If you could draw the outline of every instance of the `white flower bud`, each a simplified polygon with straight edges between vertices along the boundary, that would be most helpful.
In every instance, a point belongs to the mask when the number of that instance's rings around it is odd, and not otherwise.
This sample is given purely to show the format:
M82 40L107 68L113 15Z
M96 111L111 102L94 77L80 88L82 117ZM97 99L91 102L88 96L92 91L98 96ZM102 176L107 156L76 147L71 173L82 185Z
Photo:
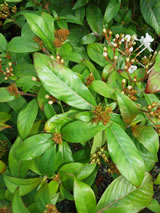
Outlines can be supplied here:
M123 79L122 82L123 84L126 83L126 79Z
M46 99L49 99L50 96L47 94L45 96Z
M107 52L103 52L103 56L106 57L107 57Z
M107 32L105 28L103 28L103 33L106 33Z
M61 59L60 63L61 62L62 65L64 63L64 59Z
M116 56L114 56L114 59L117 60L119 58Z
M32 81L37 81L37 78L33 76L32 77Z
M53 101L51 100L47 102L49 103L47 104L52 105L53 103Z
M131 84L130 86L129 84L128 89L131 90L132 88Z

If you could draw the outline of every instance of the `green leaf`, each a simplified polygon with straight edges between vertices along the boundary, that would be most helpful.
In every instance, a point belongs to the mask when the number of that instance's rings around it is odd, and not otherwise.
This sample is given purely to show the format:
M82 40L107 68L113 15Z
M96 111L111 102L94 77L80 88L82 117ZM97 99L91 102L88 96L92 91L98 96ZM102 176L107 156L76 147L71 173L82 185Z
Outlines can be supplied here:
M138 125L134 126L133 125L132 130L133 134L137 139L140 143L142 143L145 148L150 152L154 154L156 157L157 155L157 154L159 147L159 137L157 133L156 132L153 127L149 126L145 126Z
M61 143L63 144L59 144L57 153L56 154L56 170L62 165L67 163L75 161L73 159L72 152L69 146L66 142Z
M92 31L98 33L100 35L102 32L102 20L103 18L100 8L95 5L91 4L87 7L86 14L87 21Z
M49 191L48 184L45 182L37 193L35 197L36 205L38 208L40 212L44 212L45 208L46 210L46 205L51 203Z
M96 213L96 199L93 190L86 184L80 181L75 178L74 181L74 196L76 208L78 212L79 213L89 212Z
M160 184L160 175L159 173L155 181L154 180L154 184L158 184L156 185Z
M54 173L56 167L55 162L56 164L56 145L55 145L49 149L44 153L40 159L39 165L40 171L43 175L45 175L49 177L52 177Z
M109 127L106 128L106 135L109 153L113 161L116 165L120 172L127 180L133 184L133 185L138 186L141 184L144 177L145 166L142 158L139 154L137 149L134 143L133 142L123 129L117 124L116 123L112 123Z
M84 45L96 42L97 40L96 35L93 33L89 33L91 34L88 34L82 37L81 42L82 45Z
M4 175L3 178L6 185L8 189L11 193L14 193L16 190L18 186L19 188L19 194L23 196L24 195L32 191L35 187L39 185L41 181L41 178L37 178L23 179L7 176Z
M19 147L20 146L24 143L23 142L19 136L13 144L10 150L9 155L9 166L10 172L12 176L17 177L24 178L26 176L28 169L30 165L30 161L26 161L18 160L16 157L16 151Z
M110 0L106 8L104 16L104 24L108 24L117 14L120 8L120 1L118 0Z
M7 89L7 87L1 87L0 90L0 95L1 93L0 98L0 103L3 102L8 102L13 100L16 99L16 96L11 95Z
M19 189L17 189L14 194L12 202L12 209L13 213L30 213L25 206L20 196L20 194Z
M103 131L99 132L94 136L94 138L91 150L91 154L95 153L98 149L99 148L100 148L104 145L105 141L103 138Z
M160 206L159 202L155 199L153 197L151 204L150 202L149 206L146 207L151 210L151 211L156 213L160 213Z
M0 131L1 131L7 128L11 128L12 127L4 123L0 123Z
M77 1L72 9L74 10L79 8L87 4L88 2L88 0L77 0Z
M125 123L130 124L131 122L136 116L139 112L139 111L136 105L130 98L123 94L119 92L116 92L118 104L122 115L122 117Z
M33 99L33 100L29 102L25 108L21 110L18 116L17 123L17 127L20 135L23 139L26 138L29 134L35 120L37 116L38 111L38 107L36 99Z
M108 64L108 63L104 56L103 57L104 46L103 44L97 43L91 43L93 44L89 44L87 47L87 52L89 56L92 60L98 64L103 67Z
M94 80L89 87L91 89L97 93L107 98L112 98L110 99L116 100L115 91L115 90L110 87L104 82L100 80Z
M43 13L43 15L41 16L31 13L24 12L23 14L27 20L28 23L31 29L44 43L50 50L52 50L54 49L53 45L54 35L54 22L53 18L49 14ZM52 32L52 36L51 38L51 34Z
M153 193L153 185L151 176L147 173L146 173L144 178L142 184L137 188L131 184L122 176L120 176L113 181L108 187L103 194L97 205L97 213L102 213L100 212L107 213L117 213L115 212L132 213L138 212L142 209L149 205L152 199ZM115 209L118 208L117 210Z
M96 104L95 100L88 89L81 81L74 72L68 68L58 63L55 59L51 60L48 56L42 54L36 53L34 56L34 61L36 70L39 77L44 87L50 94L63 101L70 105L80 109L93 109L93 108Z
M100 123L96 124L91 122L87 122L87 123L83 121L73 121L62 128L62 135L63 139L69 142L74 143L83 143L89 140L93 137L100 131L101 131L107 127L107 125L103 125L103 123Z
M73 202L74 199L72 194L64 188L62 184L61 184L60 188L60 192L63 198L67 199L68 200L72 200Z
M159 15L160 11L160 1L158 0L141 0L140 2L140 6L141 12L143 16L143 17L147 23L148 24L152 27L153 27L157 34L160 35L160 19Z
M7 48L7 50L14 53L26 53L38 51L40 49L38 44L30 37L15 37L8 43Z
M160 79L160 71L156 71L154 68L149 74L148 80L147 83L145 90L145 93L149 94L152 93L156 93L160 91L160 83L159 85Z
M48 120L45 124L44 131L45 129L45 132L53 133L57 130L59 130L66 124L72 121L74 117L77 113L77 111L75 110L69 110L69 111L64 113L55 115Z
M6 2L21 2L23 0L6 0Z
M0 52L5 52L6 50L7 45L7 41L3 34L1 32L0 34Z
M0 112L0 124L2 121L2 123L7 121L10 120L11 116L11 115L5 112Z
M51 134L47 134L43 133L44 134L38 134L30 137L25 140L24 141L19 147L16 151L16 157L21 160L31 160L39 156L45 152L48 148L53 147L51 146L55 143L51 140L52 136Z
M0 161L0 174L4 173L6 169L6 165L1 159Z

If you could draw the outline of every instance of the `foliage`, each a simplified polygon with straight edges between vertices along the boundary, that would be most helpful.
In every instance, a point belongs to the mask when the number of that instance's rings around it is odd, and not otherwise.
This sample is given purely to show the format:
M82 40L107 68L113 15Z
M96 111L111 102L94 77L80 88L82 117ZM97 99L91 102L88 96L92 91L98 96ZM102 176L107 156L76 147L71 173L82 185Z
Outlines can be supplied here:
M120 0L66 0L57 0L53 1L33 0L26 1L18 0L6 0L5 2L1 1L0 14L2 33L0 33L0 160L0 208L1 212L26 213L59 212L59 204L64 200L68 200L75 204L77 212L81 213L94 212L135 213L146 207L156 212L160 212L160 207L157 201L152 198L154 194L153 184L160 184L159 175L154 182L150 173L158 160L160 125L160 65L160 58L158 40L160 33L160 21L159 16L160 0L142 0L138 1ZM99 168L107 168L106 174L113 179L99 199L99 189L98 172Z

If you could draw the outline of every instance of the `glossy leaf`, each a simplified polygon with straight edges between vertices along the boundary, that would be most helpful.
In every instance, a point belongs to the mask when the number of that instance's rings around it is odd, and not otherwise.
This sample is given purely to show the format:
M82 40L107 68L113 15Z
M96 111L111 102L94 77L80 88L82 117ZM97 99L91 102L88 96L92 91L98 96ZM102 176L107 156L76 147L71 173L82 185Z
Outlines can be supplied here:
M63 144L59 144L58 149L56 155L56 169L57 169L62 165L67 163L75 161L73 159L72 152L69 146L66 142L61 143Z
M47 150L40 159L39 165L40 171L43 175L45 175L49 177L52 177L54 173L56 167L55 163L56 165L56 145L54 145L54 146Z
M107 24L115 17L118 12L120 8L120 1L118 0L110 0L106 8L104 16L104 24Z
M19 192L21 196L22 194L22 196L30 192L39 184L40 184L41 180L41 178L36 178L24 179L16 178L8 176L5 176L4 174L3 178L7 187L10 192L14 193L16 190L18 186L19 188Z
M1 32L0 34L0 52L2 52L6 51L7 43L7 41L5 37Z
M38 208L40 212L44 212L45 208L46 210L46 205L51 203L49 191L48 184L45 182L37 193L35 197L36 205Z
M88 212L96 213L96 199L94 193L90 187L86 184L80 181L75 178L74 181L74 197L77 211L80 213Z
M54 31L54 21L52 17L48 14L43 14L43 16L41 16L31 13L24 12L23 14L27 20L28 23L32 31L44 42L46 46L52 50L53 50ZM51 32L52 34L52 39L51 36Z
M16 96L11 95L7 89L7 87L1 87L0 90L0 95L1 93L0 98L0 102L8 102L13 100L16 99Z
M89 44L87 47L87 52L89 56L92 60L98 64L103 67L108 64L108 63L104 56L103 57L104 46L103 44L97 43L91 43L93 44Z
M39 156L44 153L47 149L53 146L54 142L51 140L52 136L51 134L46 134L45 133L36 135L30 137L25 140L24 141L19 147L16 151L16 157L21 160L31 160Z
M103 18L100 8L99 8L95 5L91 4L87 7L86 14L87 21L92 31L95 33L95 32L99 34L100 35L102 31L102 16Z
M117 92L116 95L117 95L117 99L118 103L121 113L123 119L125 123L130 124L131 122L136 116L139 112L139 111L135 103L128 97L119 92Z
M30 213L29 210L28 211L24 204L20 196L20 194L19 189L17 189L14 194L12 202L12 209L13 213Z
M87 88L75 74L69 68L65 67L57 62L55 59L52 60L47 56L40 54L36 53L34 56L34 61L36 70L39 77L45 89L52 95L68 104L77 108L84 109L92 109L96 104L96 103L93 97L90 92Z
M23 139L27 137L30 131L37 116L38 111L38 107L36 99L33 99L33 100L29 102L25 108L21 110L18 116L17 125L18 130L20 135Z
M146 207L151 210L151 211L156 213L160 213L160 206L159 202L155 199L153 197L152 201L149 206Z
M28 169L30 165L30 161L22 161L21 159L17 159L16 156L16 151L19 147L20 146L21 146L23 142L21 138L19 137L18 137L12 146L9 153L9 166L10 172L12 176L17 177L24 178L26 176Z
M94 80L89 87L91 89L97 93L107 98L112 98L110 99L116 100L115 91L115 90L108 86L105 82L98 80Z
M113 161L116 165L121 174L130 182L134 185L136 186L140 186L144 177L145 167L144 162L136 147L133 142L124 130L118 124L114 123L113 123L108 127L106 129L106 135L109 153Z
M128 212L133 213L138 212L145 207L150 204L153 194L153 185L151 177L148 173L146 173L142 183L141 184L138 188L137 188L131 184L122 176L120 176L113 181L108 187L103 194L97 205L97 213L102 213L100 212L107 213L119 212L128 213ZM115 209L118 208L118 210Z
M159 148L159 137L155 130L150 126L145 126L137 125L132 128L133 135L137 138L137 140L141 143L142 143L147 150L151 152L156 156Z
M159 85L160 77L160 72L155 70L154 68L150 73L149 76L145 90L145 93L149 94L152 93L156 93L160 91L160 83Z
M59 130L66 124L72 121L74 117L75 114L76 116L77 112L76 110L69 110L68 112L60 114L55 115L48 120L45 124L45 128L44 129L46 132L53 133L56 131L54 130Z
M83 121L73 121L62 128L62 135L63 139L69 142L74 143L83 143L89 140L93 137L100 131L101 131L107 127L107 125L103 125L103 123L100 123L96 124L91 122L87 122L87 123Z
M141 0L140 3L140 7L143 17L148 24L152 27L153 27L157 34L160 35L160 20L159 16L160 10L160 2L157 0L150 0L144 1L146 0Z
M24 52L26 53L38 51L40 49L39 46L32 38L28 37L15 37L8 43L7 48L7 50L14 53L24 53Z

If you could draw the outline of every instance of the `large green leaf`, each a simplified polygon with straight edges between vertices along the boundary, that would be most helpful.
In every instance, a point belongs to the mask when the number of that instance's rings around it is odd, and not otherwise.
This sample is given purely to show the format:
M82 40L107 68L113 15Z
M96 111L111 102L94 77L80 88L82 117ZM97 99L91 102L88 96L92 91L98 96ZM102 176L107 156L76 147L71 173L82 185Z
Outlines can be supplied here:
M8 176L5 176L4 174L3 178L6 185L8 189L11 193L14 193L16 190L18 186L19 188L19 192L21 196L22 194L22 196L30 192L39 184L40 184L41 180L41 178L36 178L24 179L16 178Z
M95 195L91 188L86 184L80 181L75 178L74 181L74 197L76 206L78 213L96 213L96 200Z
M62 128L62 135L63 139L64 139L69 142L74 143L83 143L89 140L93 137L100 131L101 131L107 127L107 125L103 125L103 123L100 123L96 124L91 122L77 121L73 121Z
M159 137L157 133L156 132L153 127L149 126L145 126L137 125L132 128L133 135L137 138L137 140L141 143L142 143L145 148L156 156L157 156L157 154L159 147Z
M40 16L33 13L29 13L25 12L23 14L27 20L28 23L31 29L44 43L48 48L52 50L54 49L53 45L54 35L54 20L52 16L48 14L44 13Z
M103 57L104 46L103 44L97 43L91 43L93 44L89 44L87 47L87 52L89 56L92 60L98 64L103 67L108 64L108 63L104 56Z
M145 20L149 25L153 27L157 34L160 35L160 15L159 17L160 11L160 1L158 0L141 0L140 3L140 8L143 16Z
M153 197L152 201L149 206L146 207L151 210L151 211L156 213L160 213L160 206L159 202L155 199Z
M120 1L118 0L110 0L106 8L104 16L104 24L107 24L115 17L118 12L120 8Z
M147 173L146 173L144 178L142 184L137 188L131 184L122 176L120 176L113 181L108 187L103 194L97 206L97 213L102 213L100 212L107 213L121 213L119 212L128 213L133 213L138 212L145 207L150 204L153 194L153 184L151 176Z
M42 54L36 53L34 56L34 62L37 73L45 89L52 95L68 104L77 108L84 109L93 109L93 108L96 104L95 100L88 89L81 81L74 72L68 68L58 63L58 61L54 59L51 60L48 56Z
M136 116L139 112L139 111L136 105L130 98L123 94L119 92L116 93L117 97L117 101L122 115L122 117L125 123L130 124L131 122Z
M16 151L16 157L21 160L31 160L39 156L45 152L46 150L52 146L53 146L54 142L51 140L52 136L51 134L46 134L45 133L36 135L30 137L25 140L24 140L23 144L20 144L18 149Z
M24 178L26 176L28 169L30 165L30 161L22 161L20 158L20 160L16 158L16 153L15 155L17 148L18 150L19 146L21 146L23 142L19 136L13 144L10 150L9 155L9 166L10 172L12 176L17 177Z
M87 21L90 27L95 34L95 32L98 33L100 35L102 31L102 18L103 18L100 8L92 4L91 4L87 7L86 14Z
M75 110L70 110L64 113L55 115L48 120L45 124L45 129L44 127L45 132L53 133L57 130L59 130L66 124L72 121L74 117L74 115L78 112Z
M7 46L7 50L14 53L26 53L38 51L40 49L38 44L30 37L26 37L22 36L24 37L15 37L9 42Z
M104 82L99 80L94 80L89 87L91 89L97 93L107 98L110 98L114 100L116 99L115 95L115 91Z
M52 177L52 176L54 173L56 166L56 145L54 145L54 146L47 150L40 159L39 166L40 172L44 175L49 176L47 177Z
M29 102L25 108L21 110L18 116L17 123L17 127L20 135L23 139L27 137L30 132L30 131L37 116L38 111L38 107L36 99L33 99L33 100Z
M133 185L138 186L140 185L143 179L144 175L145 167L144 162L142 158L139 154L137 149L134 143L133 142L124 130L118 124L114 123L113 123L108 127L106 129L106 135L109 153L113 161L116 165L122 175L128 179Z
M8 102L13 100L16 99L16 96L11 95L7 89L7 87L1 87L0 90L0 102Z
M17 189L14 194L12 202L12 209L13 213L30 213L25 206L20 196L19 189Z

